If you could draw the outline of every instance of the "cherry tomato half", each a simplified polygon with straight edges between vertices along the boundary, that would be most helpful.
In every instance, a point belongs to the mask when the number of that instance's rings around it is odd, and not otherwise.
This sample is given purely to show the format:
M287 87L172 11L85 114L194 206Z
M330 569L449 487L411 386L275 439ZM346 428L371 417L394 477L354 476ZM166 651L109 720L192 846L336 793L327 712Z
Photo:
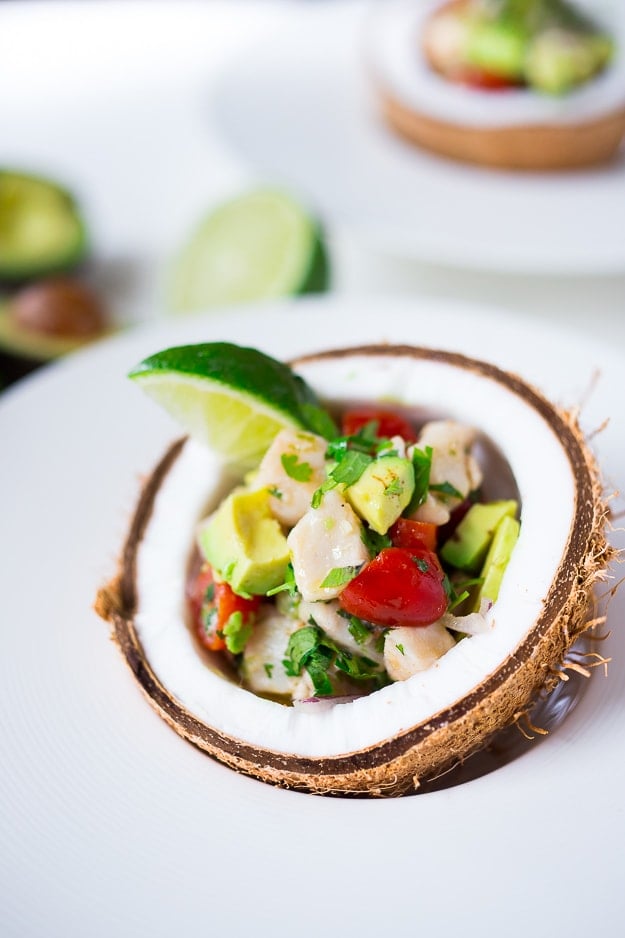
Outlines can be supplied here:
M378 422L377 436L381 438L389 438L397 435L409 442L416 442L417 436L415 429L408 420L393 412L373 407L363 407L344 413L342 420L342 432L344 436L351 436L357 434L359 430L368 423L374 421Z
M406 548L391 547L384 549L349 582L339 596L339 603L348 613L375 624L386 626L424 626L436 621L446 610L448 603L447 595L443 585L444 573L436 555L425 548Z
M400 517L392 526L388 532L392 542L393 546L409 549L424 547L431 551L435 551L437 544L437 525L427 522L417 521Z
M453 78L458 82L476 88L487 91L501 91L510 89L518 86L519 82L514 79L475 67L464 66Z
M205 564L190 584L187 595L195 633L203 646L212 651L221 651L227 647L221 633L231 615L236 612L241 612L244 620L256 613L261 601L260 597L245 598L235 594L227 582L215 582L211 567Z

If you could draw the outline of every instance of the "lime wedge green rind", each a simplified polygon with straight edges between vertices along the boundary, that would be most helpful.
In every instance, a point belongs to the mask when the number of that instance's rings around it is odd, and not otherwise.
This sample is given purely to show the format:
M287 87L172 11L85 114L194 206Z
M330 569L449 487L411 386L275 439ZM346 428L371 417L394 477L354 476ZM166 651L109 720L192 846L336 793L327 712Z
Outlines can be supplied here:
M337 432L333 422L307 384L286 365L255 349L220 342L170 348L146 359L128 374L191 435L221 454L226 461L244 472L257 465L276 434L285 427L295 427L331 436Z
M259 189L244 194L217 207L203 220L178 258L175 266L170 301L173 312L186 313L221 306L324 291L329 287L330 266L323 233L319 225L297 201L285 193L268 189Z

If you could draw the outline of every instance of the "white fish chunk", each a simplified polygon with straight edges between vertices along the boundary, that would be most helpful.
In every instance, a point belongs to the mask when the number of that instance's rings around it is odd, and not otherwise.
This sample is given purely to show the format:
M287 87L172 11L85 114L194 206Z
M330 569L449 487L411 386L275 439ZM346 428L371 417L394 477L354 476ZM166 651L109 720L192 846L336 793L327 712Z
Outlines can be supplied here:
M399 627L390 629L386 635L384 647L384 662L389 676L396 681L402 681L421 671L426 670L455 645L455 641L445 627L438 621L423 627Z
M324 602L310 602L302 601L298 608L298 613L301 620L308 623L312 620L331 638L339 645L354 654L363 656L379 664L383 664L384 660L383 652L375 649L377 635L371 632L371 637L361 644L357 642L349 630L349 620L339 614L340 607L338 601Z
M327 441L314 434L292 429L283 429L275 438L263 458L253 481L254 489L267 488L270 493L270 509L274 517L285 527L293 527L310 507L313 494L321 485L325 479L325 456L327 448ZM304 478L299 479L292 476L299 471ZM290 475L284 463L292 466Z
M258 618L253 627L253 632L244 649L241 666L241 674L244 685L255 693L276 696L287 696L296 699L304 699L314 694L313 683L306 672L296 677L291 677L286 674L282 662L285 658L289 637L304 624L300 621L282 614L272 606L266 605L261 608Z
M478 488L482 481L482 472L477 462L470 452L476 437L476 431L471 427L449 420L428 422L422 429L417 444L418 448L424 450L427 446L432 447L432 461L430 475L430 484L439 485L447 483L459 492L461 497L443 496L430 492L426 500L413 515L414 520L426 521L437 524L445 524L449 519L451 510L455 507L472 491Z
M370 559L368 550L362 539L363 525L339 489L333 489L324 494L321 504L318 508L310 508L291 531L287 539L297 587L304 600L309 601L334 599L341 591L345 584L335 587L320 586L334 568L359 567Z

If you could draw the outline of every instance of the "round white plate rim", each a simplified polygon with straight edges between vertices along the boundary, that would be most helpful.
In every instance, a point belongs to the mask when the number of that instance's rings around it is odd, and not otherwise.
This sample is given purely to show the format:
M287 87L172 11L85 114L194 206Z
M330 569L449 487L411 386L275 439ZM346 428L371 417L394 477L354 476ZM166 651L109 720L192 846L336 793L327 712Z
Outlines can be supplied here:
M576 786L591 785L598 767L591 759L583 758L584 754L594 755L597 746L596 737L602 736L600 724L596 733L590 733L585 723L588 715L584 706L567 720L562 732L522 759L485 780L456 789L419 798L388 802L362 802L326 801L277 790L234 776L202 756L188 753L189 748L166 727L155 729L152 712L144 701L139 700L126 731L130 743L135 735L147 733L149 744L157 740L169 754L179 759L181 794L193 799L197 788L203 785L221 795L231 790L231 800L222 805L222 814L237 810L243 824L267 834L264 819L266 815L274 822L279 815L283 820L301 818L326 832L349 818L359 824L370 825L374 830L367 833L372 850L376 850L377 825L382 824L383 840L400 853L407 848L394 831L393 825L418 824L421 838L425 838L434 856L439 859L451 845L475 833L475 812L484 810L487 804L493 820L485 819L482 828L484 850L493 850L498 842L493 821L504 811L509 791L521 785L528 799L535 799L531 814L531 824L534 831L552 823L552 817L547 815L560 802L568 811L576 801L564 790L556 797L543 790L546 783L546 772L551 786L565 785L565 774L577 766ZM236 341L258 342L260 333L266 347L268 327L284 329L283 348L290 344L293 354L329 347L327 328L341 316L346 321L340 336L343 341L350 320L353 325L359 312L358 342L375 341L385 336L390 324L398 327L397 340L406 341L413 336L414 302L377 298L365 300L337 297L298 303L294 309L291 304L269 304L263 308L176 322L160 323L142 327L78 355L18 386L0 399L0 427L15 434L15 421L29 415L33 419L33 408L53 413L58 389L66 389L90 372L102 385L85 388L85 395L103 405L107 387L118 406L120 399L115 389L122 378L118 365L131 366L139 349L142 355L155 351L153 342L198 340L204 332L208 338L232 338ZM472 317L473 327L482 330L499 328L499 338L491 339L490 346L501 345L502 358L518 356L518 351L510 353L512 337L519 343L528 323L503 317L501 313L470 307L422 301L424 312L437 321L438 326L421 327L429 345L442 343L432 341L445 335L453 337L452 346L460 350L471 345L474 353L475 335L471 343L460 334L467 317ZM135 765L118 765L119 777L128 784L129 770L145 771L151 757L160 775L154 782L160 805L164 835L172 837L171 845L175 856L176 848L175 806L177 793L167 787L159 754L148 751L145 758L137 753ZM560 341L563 348L576 350L577 359L604 360L607 374L619 369L623 356L600 343L584 343L580 337L567 337L561 330L548 327L540 330L540 337L547 343ZM16 802L15 796L12 801L5 799L0 814L0 822L14 834L7 842L15 849L17 833L27 840L32 851L35 845L50 852L50 845L27 826L26 815L29 806ZM602 837L607 853L602 857L607 867L612 856L614 871L618 868L617 857L609 853L618 846L603 828L599 823L585 833L579 829L560 833L561 842L581 847L586 836L588 843ZM116 924L118 934L144 934L128 919L126 932L119 918L121 911L113 908L102 911L102 896L95 878L89 877L88 896L98 909L104 925ZM530 862L528 852L533 845L519 828L530 817L520 802L513 815L508 820L508 835L522 838L521 868ZM106 661L107 674L113 682L109 691L128 693L131 680L114 650L110 648L110 659ZM8 893L10 884L18 896L23 889L26 873L13 852L5 858L11 862L3 881L7 889L7 909L12 907L12 898ZM95 793L102 795L102 784L82 770L77 773L76 783L71 792L78 802L76 811L85 810L80 801ZM14 794L32 754L23 756L23 764L5 766L3 786ZM195 823L206 832L209 824L221 849L229 850L224 838L229 823L198 817ZM319 866L320 857L314 846L309 851L314 863L304 856L301 862L308 875L324 876L332 859ZM603 802L612 808L617 802L618 773L602 781ZM599 680L593 680L587 696L597 706L604 705L612 692ZM132 465L122 459L116 479L148 469L150 465L134 463L142 449L137 445L132 456ZM497 909L511 893L506 877L516 861L511 857L507 871L502 869L497 884L502 898L493 900ZM79 834L70 829L64 835L70 848L92 852L99 844L83 842ZM147 914L153 933L158 911L166 919L171 910L171 899L160 898L156 903L156 912ZM262 885L267 886L269 875L282 868L283 856L279 853L267 865L268 871L256 871ZM552 889L558 878L572 871L565 857L551 869ZM198 912L198 905L191 900L187 911L175 910L181 921L190 921L190 917ZM36 919L36 911L21 908L21 924L32 926ZM155 434L166 442L172 431L164 419ZM552 915L561 917L562 911L543 908L540 914L546 923ZM614 762L615 757L606 754L603 736L597 750L602 759ZM80 725L80 713L75 717L77 737L91 729ZM127 822L135 805L122 803L122 812ZM293 316L300 316L297 333L288 334ZM411 863L426 877L423 863L416 854ZM85 756L94 759L94 767L103 770L99 760L87 746ZM187 863L197 862L200 843L194 842L195 855L186 857ZM36 661L21 662L27 678L29 666L36 674ZM76 873L79 858L71 859L71 851L66 865ZM399 888L405 881L402 872L395 870L395 881ZM52 899L44 888L42 901L48 909ZM118 493L121 514L127 505L122 505L127 493ZM186 848L190 845L181 831L179 847ZM118 756L122 757L128 753L120 740ZM8 462L15 463L19 454L8 453ZM127 874L122 856L119 871L120 876ZM491 870L492 863L485 855L481 861ZM171 861L158 873L171 872ZM439 890L426 876L427 888ZM531 346L531 338L525 338L525 353ZM379 313L383 309L385 326L381 327ZM99 841L105 841L105 833L98 828ZM459 842L454 849L461 855L464 848ZM58 920L52 926L64 920L61 911L57 909ZM144 410L147 415L153 405L146 401ZM136 828L144 833L140 820L135 819ZM152 427L148 434L152 448L154 432ZM36 934L35 930L22 930L21 935ZM533 855L531 864L536 872L537 859ZM464 886L460 883L456 895L462 895ZM25 439L24 452L33 446ZM425 914L424 924L435 925ZM7 814L18 810L18 820ZM149 792L146 796L146 810L150 808ZM328 887L327 896L335 896L332 887ZM94 453L90 458L92 462L102 457ZM454 830L447 829L446 819L453 824ZM111 809L110 803L101 806L103 810ZM171 768L175 777L178 763ZM560 366L555 362L555 378ZM129 399L124 393L121 399L124 403ZM358 842L358 834L353 834L353 842ZM136 407L143 413L143 402ZM367 913L375 919L377 912ZM217 922L222 914L215 912ZM31 806L37 812L41 806ZM112 774L104 779L111 782ZM209 851L208 858L216 859ZM86 887L87 882L77 884Z

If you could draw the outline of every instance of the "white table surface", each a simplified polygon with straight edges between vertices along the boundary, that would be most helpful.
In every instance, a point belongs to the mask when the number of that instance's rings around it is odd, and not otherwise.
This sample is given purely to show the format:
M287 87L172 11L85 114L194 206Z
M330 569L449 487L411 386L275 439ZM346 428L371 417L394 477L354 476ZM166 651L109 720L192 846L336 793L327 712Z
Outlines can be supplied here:
M106 817L97 803L75 814L71 787L54 787L52 816L37 830L46 806L28 801L28 791L48 785L45 771L60 775L73 750L15 731L16 747L23 744L24 764L4 766L5 777L23 781L23 797L3 806L17 840L0 843L0 883L15 917L0 907L0 932L16 938L163 935L220 932L213 919L229 920L221 934L312 936L330 930L349 935L351 908L359 907L360 935L418 931L423 915L436 925L420 929L443 938L462 929L489 936L542 934L620 934L624 910L617 859L622 853L623 807L608 816L603 810L605 781L600 760L597 789L578 792L575 758L562 795L570 813L555 813L536 825L537 804L560 804L552 774L531 776L517 804L512 800L492 822L518 814L519 840L498 839L493 851L480 858L482 827L462 801L443 796L430 810L442 834L424 846L409 818L418 816L418 802L407 814L381 803L341 802L340 823L329 827L333 803L274 790L212 766L224 789L250 806L245 816L232 809L227 822L234 836L220 842L217 877L209 865L186 869L189 856L202 858L213 831L211 794L198 767L203 758L155 719L145 719L144 751L158 753L147 771L131 720L147 711L114 655L102 655L103 632L81 628L74 655L98 648L69 683L45 672L63 705L76 686L105 730L105 739L90 737L75 783L87 791L108 781L116 809ZM222 70L253 44L275 35L297 18L324 16L354 0L167 0L75 0L71 2L6 2L0 2L0 165L23 167L62 178L80 195L94 236L91 274L104 290L117 320L123 324L164 317L167 265L206 207L260 179L256 169L221 139L211 107L211 96ZM401 294L415 299L430 297L495 306L502 317L525 316L528 329L547 320L625 350L625 272L620 276L551 278L462 271L387 256L363 245L356 236L333 224L328 231L335 275L333 290L349 296ZM79 532L68 555L86 554L83 565L101 563L99 533L118 523L119 497L112 481L102 503L72 516L67 537ZM25 432L24 488L37 479L39 501L60 491L41 482L50 458L60 466L64 435L45 425L40 440ZM65 858L69 869L84 864L91 891L78 895L62 864L37 875L55 847L29 856L21 841L35 846L67 817L75 853ZM450 885L439 907L416 888L400 927L402 894L394 888L395 862L403 870L433 866ZM92 602L87 581L68 591L67 578L75 571L62 569L53 614L65 620L65 609ZM623 724L619 707L612 708L596 733L581 724L586 746L601 745L612 732L617 763ZM393 835L404 847L391 854L367 855L381 818L396 818ZM117 452L93 447L101 473L129 486L129 472ZM312 882L297 875L310 869L306 843L327 831L331 859L314 866ZM130 794L121 787L116 764L93 782L112 737L122 754L121 777L131 778ZM259 894L256 871L281 850L274 891ZM217 909L222 897L211 895L226 876L242 883L239 904ZM164 808L157 779L168 779L185 793L176 809ZM69 720L65 745L85 743L77 721ZM506 890L488 893L491 870L503 870ZM568 731L559 735L555 752L577 752ZM115 699L92 693L91 685L121 688ZM5 728L20 727L24 714L5 711ZM250 810L269 839L255 844ZM48 667L38 648L28 660L34 671ZM27 557L39 549L38 532L33 526ZM353 889L339 861L359 874ZM200 911L188 928L177 928L177 916L187 922L197 907ZM26 406L38 388L14 396ZM67 476L70 480L84 472L78 459ZM458 825L468 826L474 837L457 838ZM37 579L29 569L26 589L36 591ZM33 595L35 608L47 605L47 595ZM44 549L59 552L57 543L43 537ZM175 824L179 836L174 846L166 837ZM593 691L601 702L604 686L595 680ZM149 876L162 869L169 873L166 882ZM284 848L277 839L286 829L290 839ZM46 641L58 643L57 634L47 628ZM135 832L149 829L144 846ZM16 625L4 610L6 631ZM135 431L123 428L127 443ZM447 841L454 848L441 859ZM157 896L167 897L162 913Z
M221 138L211 107L211 94L222 71L249 48L304 19L339 15L348 6L357 11L364 5L353 0L235 0L156 2L138 0L79 2L3 2L0 9L0 115L2 163L58 175L81 195L94 236L93 278L104 287L117 320L130 322L164 315L168 262L208 206L263 178ZM332 223L328 232L334 268L333 290L355 295L380 293L438 297L494 305L504 314L525 315L528 323L548 319L625 347L625 275L565 277L524 276L455 269L386 256L364 244L357 236Z

